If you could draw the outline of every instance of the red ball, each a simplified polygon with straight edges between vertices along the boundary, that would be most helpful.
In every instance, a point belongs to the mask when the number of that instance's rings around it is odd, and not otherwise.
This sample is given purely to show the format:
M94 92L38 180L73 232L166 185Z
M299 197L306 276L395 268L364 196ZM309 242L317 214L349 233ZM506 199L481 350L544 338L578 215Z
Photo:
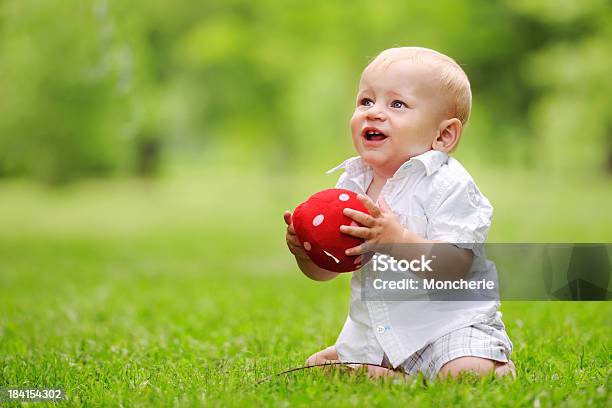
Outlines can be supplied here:
M310 259L318 266L329 271L340 272L349 272L357 269L362 265L357 260L358 256L347 256L344 250L360 245L364 240L340 232L340 225L362 226L342 213L345 208L351 208L369 214L369 212L359 200L354 192L344 189L326 189L315 194L295 209L292 220L294 228L299 239Z

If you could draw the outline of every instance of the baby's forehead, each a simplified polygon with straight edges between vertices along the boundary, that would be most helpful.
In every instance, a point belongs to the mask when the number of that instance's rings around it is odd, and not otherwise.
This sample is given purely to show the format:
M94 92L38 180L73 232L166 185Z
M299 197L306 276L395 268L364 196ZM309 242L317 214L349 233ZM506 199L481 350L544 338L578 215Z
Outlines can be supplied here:
M375 60L365 68L362 74L360 82L360 88L364 88L382 86L386 88L397 89L404 89L414 92L418 91L443 95L444 85L441 74L438 69L430 63L426 61L407 59L399 59L391 61L379 61Z

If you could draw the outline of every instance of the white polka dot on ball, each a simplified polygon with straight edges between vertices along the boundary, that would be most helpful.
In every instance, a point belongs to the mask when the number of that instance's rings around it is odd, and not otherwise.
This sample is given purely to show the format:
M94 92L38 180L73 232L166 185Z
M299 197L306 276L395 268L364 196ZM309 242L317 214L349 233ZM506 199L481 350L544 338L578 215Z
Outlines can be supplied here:
M312 248L310 243L308 242L304 242L303 244L304 248L308 251L312 250L310 249Z
M318 214L320 215L315 216L312 222L313 226L318 226L322 223L324 219L324 215L322 214Z
M351 197L347 194L345 193L341 193L343 194L340 194L338 198L340 199L338 200L345 202L349 200L350 198Z

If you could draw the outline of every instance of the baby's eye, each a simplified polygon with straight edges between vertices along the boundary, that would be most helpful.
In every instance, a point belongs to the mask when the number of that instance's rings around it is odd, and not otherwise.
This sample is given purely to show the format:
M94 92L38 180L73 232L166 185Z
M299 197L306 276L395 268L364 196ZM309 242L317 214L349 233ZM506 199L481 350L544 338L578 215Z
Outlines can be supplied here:
M398 108L407 107L407 106L404 102L397 100L396 100L392 102L391 106L394 108Z
M362 100L361 98L360 104L364 106L372 106L374 103L371 99L367 98L363 98Z

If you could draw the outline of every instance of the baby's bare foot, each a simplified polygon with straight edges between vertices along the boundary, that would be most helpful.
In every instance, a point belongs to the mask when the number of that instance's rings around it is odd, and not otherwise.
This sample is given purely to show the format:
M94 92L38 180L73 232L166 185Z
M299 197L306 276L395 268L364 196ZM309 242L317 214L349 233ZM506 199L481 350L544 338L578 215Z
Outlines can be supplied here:
M516 368L514 364L510 359L507 363L497 363L495 369L495 373L498 377L502 377L510 374L513 378L516 378L517 374L516 373Z

